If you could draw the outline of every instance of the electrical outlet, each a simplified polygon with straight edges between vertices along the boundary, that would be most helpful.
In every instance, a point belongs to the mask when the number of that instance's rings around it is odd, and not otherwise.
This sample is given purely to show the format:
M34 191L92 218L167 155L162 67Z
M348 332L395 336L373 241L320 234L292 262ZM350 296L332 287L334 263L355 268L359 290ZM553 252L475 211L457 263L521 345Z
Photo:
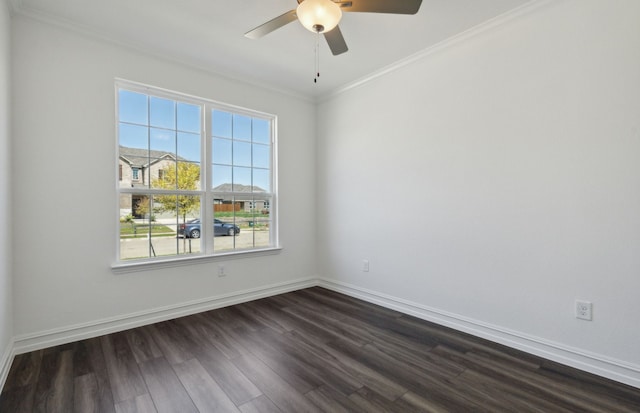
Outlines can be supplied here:
M369 272L369 260L366 260L366 259L362 261L362 271L365 272Z
M226 274L225 266L223 265L218 265L218 277L224 277L228 274Z
M592 319L592 306L593 306L591 302L576 300L575 305L575 314L576 318L591 321Z

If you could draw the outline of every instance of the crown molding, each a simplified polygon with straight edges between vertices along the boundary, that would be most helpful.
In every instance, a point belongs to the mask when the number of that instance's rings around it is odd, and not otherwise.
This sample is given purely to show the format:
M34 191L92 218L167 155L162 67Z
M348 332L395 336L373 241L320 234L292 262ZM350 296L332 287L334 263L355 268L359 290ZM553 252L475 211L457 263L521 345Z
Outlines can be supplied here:
M501 26L527 15L557 1L558 0L533 0L516 8L495 17L420 51L398 61L375 71L359 79L349 83L317 98L316 103L322 103L330 100L350 90L358 88L379 78L393 73L418 61L424 60L440 52Z

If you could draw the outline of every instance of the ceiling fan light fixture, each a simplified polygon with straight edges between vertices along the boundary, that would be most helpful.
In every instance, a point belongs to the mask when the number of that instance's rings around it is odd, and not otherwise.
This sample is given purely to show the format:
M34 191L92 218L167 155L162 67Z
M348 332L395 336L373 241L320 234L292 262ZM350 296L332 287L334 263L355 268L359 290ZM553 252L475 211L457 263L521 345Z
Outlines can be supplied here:
M299 4L296 10L297 17L303 26L314 33L321 33L328 32L337 26L342 16L342 12L339 5L330 0L305 0Z

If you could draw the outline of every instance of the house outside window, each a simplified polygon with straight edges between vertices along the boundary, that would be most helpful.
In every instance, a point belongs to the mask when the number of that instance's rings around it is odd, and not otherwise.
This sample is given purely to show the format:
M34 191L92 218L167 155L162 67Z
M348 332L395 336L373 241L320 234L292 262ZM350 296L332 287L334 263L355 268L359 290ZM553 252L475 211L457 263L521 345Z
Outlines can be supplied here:
M117 262L150 261L246 252L277 248L277 227L274 213L263 214L260 206L276 202L274 152L275 116L124 81L117 81L118 203L119 226Z

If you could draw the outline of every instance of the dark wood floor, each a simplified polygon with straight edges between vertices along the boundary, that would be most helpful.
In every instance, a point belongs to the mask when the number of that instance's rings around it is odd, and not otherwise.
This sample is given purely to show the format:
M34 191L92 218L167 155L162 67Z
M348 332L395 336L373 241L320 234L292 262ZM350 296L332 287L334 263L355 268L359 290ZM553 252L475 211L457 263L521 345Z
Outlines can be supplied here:
M21 355L15 358L0 399L0 412L246 412L566 412L640 412L640 390L625 386L321 288L312 288Z

